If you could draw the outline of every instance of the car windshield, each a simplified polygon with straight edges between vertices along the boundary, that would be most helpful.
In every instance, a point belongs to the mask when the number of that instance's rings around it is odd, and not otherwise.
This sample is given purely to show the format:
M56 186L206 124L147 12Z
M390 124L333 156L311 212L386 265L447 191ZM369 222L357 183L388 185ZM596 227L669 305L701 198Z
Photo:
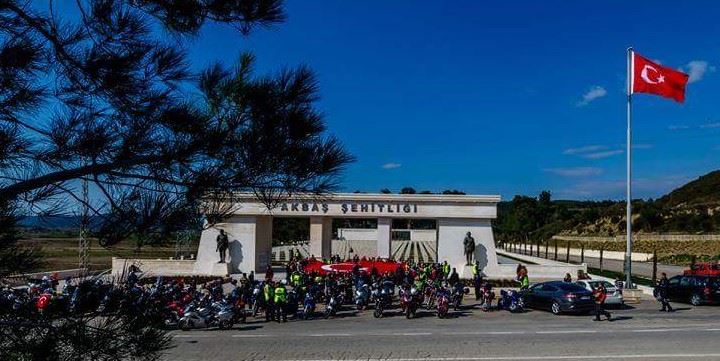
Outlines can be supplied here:
M568 292L577 292L586 291L586 289L576 284L568 283L564 283L555 285L556 286L562 290Z
M593 282L589 282L589 283L593 289L598 287L598 286L601 282L606 289L611 288L615 288L615 286L610 283L606 281L591 281Z

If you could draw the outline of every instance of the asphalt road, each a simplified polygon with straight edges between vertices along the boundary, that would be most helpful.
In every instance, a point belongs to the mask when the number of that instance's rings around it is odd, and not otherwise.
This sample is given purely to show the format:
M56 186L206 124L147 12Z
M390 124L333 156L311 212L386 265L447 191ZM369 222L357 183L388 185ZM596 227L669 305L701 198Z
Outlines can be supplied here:
M632 265L633 267L633 274L648 278L652 278L652 269L653 267L651 262L640 262L634 261ZM681 274L687 267L672 265L658 264L658 279L663 271L667 273L668 277L675 275ZM620 260L615 260L603 259L603 268L607 270L618 272L623 272L624 265L624 261ZM589 267L596 268L600 268L599 258L588 257L584 257L584 261ZM581 259L580 257L571 255L570 258L570 262L579 264ZM566 253L558 252L558 261L564 262L566 259ZM554 260L554 253L551 252L548 259ZM540 254L543 259L544 257L544 251L541 250ZM518 254L526 254L521 249ZM537 256L534 252L531 256ZM526 255L531 255L529 251Z
M400 361L441 360L445 361L494 360L720 360L720 326L717 321L720 314L720 307L709 306L693 308L688 305L675 305L680 309L674 313L658 313L658 303L647 301L632 308L613 310L614 322L593 322L591 316L554 315L544 311L531 311L521 314L511 314L505 311L483 312L476 308L469 307L455 313L448 319L438 319L433 312L423 312L415 319L408 320L398 314L375 320L371 311L358 312L348 309L333 319L294 320L281 324L249 319L249 323L224 331L217 330L173 331L175 346L166 356L166 360L389 360Z

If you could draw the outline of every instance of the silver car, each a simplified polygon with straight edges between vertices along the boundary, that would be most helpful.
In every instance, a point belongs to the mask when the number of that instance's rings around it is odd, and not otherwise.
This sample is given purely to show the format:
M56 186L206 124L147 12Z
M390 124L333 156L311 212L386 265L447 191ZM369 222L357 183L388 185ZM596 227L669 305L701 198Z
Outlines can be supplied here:
M578 284L591 292L595 290L599 283L603 284L607 292L607 296L605 302L606 305L616 305L620 306L624 304L624 300L621 291L617 289L614 285L609 282L600 280L581 280L576 282Z

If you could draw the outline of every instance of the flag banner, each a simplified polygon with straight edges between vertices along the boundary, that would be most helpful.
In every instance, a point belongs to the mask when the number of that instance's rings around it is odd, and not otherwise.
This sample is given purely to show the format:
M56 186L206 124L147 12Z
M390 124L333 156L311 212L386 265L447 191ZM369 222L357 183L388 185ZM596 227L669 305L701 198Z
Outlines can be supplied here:
M685 88L688 81L688 75L674 69L657 64L637 54L633 51L631 54L630 85L630 94L639 93L646 93L653 94L672 99L680 103L684 102L685 94Z

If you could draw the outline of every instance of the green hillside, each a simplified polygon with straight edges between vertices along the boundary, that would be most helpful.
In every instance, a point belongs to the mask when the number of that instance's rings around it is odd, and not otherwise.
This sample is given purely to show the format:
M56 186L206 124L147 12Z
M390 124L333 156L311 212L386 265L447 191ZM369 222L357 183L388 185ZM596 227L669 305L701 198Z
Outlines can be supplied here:
M559 234L569 235L614 236L625 232L625 201L582 201L552 200L549 192L543 192L537 197L517 196L510 201L501 203L498 207L498 219L493 223L498 240L513 240L524 239L543 240ZM720 171L714 171L684 185L657 200L633 200L633 228L635 232L654 233L678 233L691 234L720 233Z

